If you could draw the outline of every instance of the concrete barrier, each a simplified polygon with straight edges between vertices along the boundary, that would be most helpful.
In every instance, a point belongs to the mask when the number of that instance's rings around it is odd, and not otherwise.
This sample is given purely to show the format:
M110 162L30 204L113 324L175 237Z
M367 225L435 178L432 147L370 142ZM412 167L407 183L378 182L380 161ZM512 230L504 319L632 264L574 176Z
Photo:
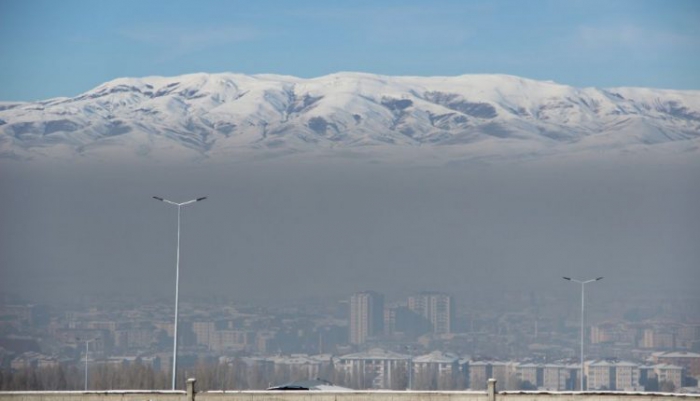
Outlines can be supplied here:
M359 391L337 392L307 391L222 391L196 392L196 380L188 379L186 391L54 391L26 391L0 392L0 400L15 401L660 401L664 400L683 401L700 401L700 394L640 393L614 392L549 392L527 391L518 392L510 391L496 392L496 380L490 380L486 391Z

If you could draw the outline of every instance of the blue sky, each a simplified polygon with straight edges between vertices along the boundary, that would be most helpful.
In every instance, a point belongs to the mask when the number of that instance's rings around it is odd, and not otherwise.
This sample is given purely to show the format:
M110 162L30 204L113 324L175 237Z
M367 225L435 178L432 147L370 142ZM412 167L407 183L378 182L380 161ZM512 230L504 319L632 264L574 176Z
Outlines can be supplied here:
M111 79L126 76L171 75L198 72L278 73L309 78L339 71L360 71L391 75L457 75L471 73L504 73L580 86L643 86L680 89L700 89L700 0L625 0L439 1L155 1L1 0L0 5L0 100L35 100L58 96L73 96Z

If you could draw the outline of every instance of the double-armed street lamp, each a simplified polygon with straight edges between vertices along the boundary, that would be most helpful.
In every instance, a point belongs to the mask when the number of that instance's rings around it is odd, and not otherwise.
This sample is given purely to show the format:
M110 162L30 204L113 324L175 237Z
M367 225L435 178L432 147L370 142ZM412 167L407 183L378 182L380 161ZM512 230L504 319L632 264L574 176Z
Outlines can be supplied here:
M581 334L580 355L581 361L580 384L580 391L584 391L584 324L585 302L584 303L585 295L585 284L586 284L604 279L602 277L598 277L594 279L583 281L567 277L563 277L564 280L570 281L581 284L581 322L580 326Z
M84 383L84 390L87 391L88 389L88 361L89 347L89 343L95 341L99 340L101 338L97 337L99 338L87 339L89 340L84 340L85 344L85 362ZM80 341L80 338L76 338L77 341Z
M156 196L152 196L156 200L177 206L177 237L176 260L176 273L175 296L175 307L174 330L173 336L174 337L172 371L172 390L176 390L177 355L178 331L178 312L179 290L179 272L180 250L180 231L181 211L181 207L207 199L207 197L202 197L180 203L175 202Z

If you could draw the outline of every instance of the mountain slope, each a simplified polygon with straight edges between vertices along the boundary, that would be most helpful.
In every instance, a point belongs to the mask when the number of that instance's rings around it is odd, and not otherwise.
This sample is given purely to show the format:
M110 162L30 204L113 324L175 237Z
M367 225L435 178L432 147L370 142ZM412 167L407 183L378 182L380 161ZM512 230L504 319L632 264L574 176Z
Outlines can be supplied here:
M358 73L339 73L311 79L274 75L196 74L172 77L122 78L111 81L73 98L59 98L27 103L0 103L0 156L23 159L88 157L93 158L209 158L223 160L245 154L278 154L338 150L360 153L378 149L391 153L403 152L410 148L427 148L448 154L447 158L484 155L554 154L564 152L610 151L631 152L656 148L677 152L697 150L700 139L700 91L680 91L639 88L580 88L504 75L468 75L453 77L395 77Z

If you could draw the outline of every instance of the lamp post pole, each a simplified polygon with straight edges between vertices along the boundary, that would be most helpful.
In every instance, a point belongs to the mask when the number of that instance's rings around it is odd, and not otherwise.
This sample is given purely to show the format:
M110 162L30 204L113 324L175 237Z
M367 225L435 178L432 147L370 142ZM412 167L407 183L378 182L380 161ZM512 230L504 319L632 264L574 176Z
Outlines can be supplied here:
M411 355L408 361L408 390L412 390L413 388L413 356Z
M208 197L202 197L181 203L177 203L160 197L153 196L153 198L162 202L177 206L177 236L176 259L176 273L175 296L175 305L174 330L173 334L174 338L173 351L172 374L172 390L176 390L177 355L178 333L178 315L179 293L179 273L180 251L180 233L181 211L181 207L187 205L204 200Z
M88 361L89 347L89 343L97 340L100 338L92 338L94 339L85 340L85 357L84 364L85 362L84 383L84 390L87 391L88 389ZM81 340L78 337L77 340Z
M564 280L575 282L581 284L581 313L580 334L581 338L580 351L581 366L580 379L580 391L584 391L584 326L585 304L585 284L586 284L604 279L601 277L584 281L583 281L567 277L563 277Z

